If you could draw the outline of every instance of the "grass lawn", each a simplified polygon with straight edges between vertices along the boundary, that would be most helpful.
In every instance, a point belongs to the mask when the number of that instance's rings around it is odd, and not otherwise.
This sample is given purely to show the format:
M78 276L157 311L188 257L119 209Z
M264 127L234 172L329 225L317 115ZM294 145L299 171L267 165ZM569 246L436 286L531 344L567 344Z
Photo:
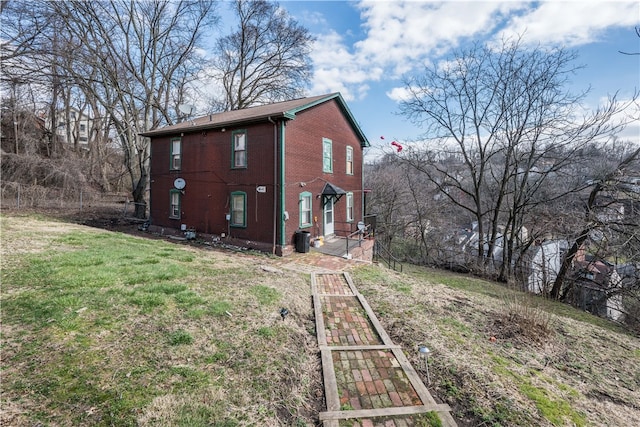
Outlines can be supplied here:
M320 369L310 301L308 276L292 272L264 271L260 266L270 262L269 257L201 249L30 217L1 216L2 233L2 425L154 425L196 426L277 425L310 425L317 414ZM279 313L280 307L287 307L291 313L283 323Z
M0 217L2 267L1 310L0 426L300 426L317 426L318 412L324 410L321 370L310 296L309 275L281 267L290 260L247 252L222 251L91 228L49 218L3 213ZM424 344L430 348L430 390L436 398L449 404L460 426L640 426L640 341L614 324L560 304L525 295L479 279L424 268L407 267L402 274L374 265L359 265L350 271L359 290L363 293L391 337L418 367L417 345ZM291 314L282 322L279 308L286 307Z

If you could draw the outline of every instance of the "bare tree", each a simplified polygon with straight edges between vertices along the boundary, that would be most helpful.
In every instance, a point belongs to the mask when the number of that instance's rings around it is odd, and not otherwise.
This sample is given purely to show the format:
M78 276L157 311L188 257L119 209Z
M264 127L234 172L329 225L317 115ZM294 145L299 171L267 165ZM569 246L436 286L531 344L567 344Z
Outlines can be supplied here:
M368 200L368 211L377 215L376 238L389 249L394 241L403 237L405 228L403 207L406 203L406 184L404 176L396 158L390 154L376 162L366 166L365 181L365 186L374 189Z
M37 2L14 0L5 0L0 3L0 14L2 14L2 25L0 29L0 56L3 66L13 59L17 58L21 58L31 53L43 33L51 29L51 21L48 16L43 16L38 14Z
M137 217L146 217L146 190L148 183L149 141L138 134L164 124L170 124L177 115L176 108L183 101L186 82L195 78L203 63L198 56L196 50L203 31L212 20L214 11L212 2L202 0L160 1L137 1L115 0L100 2L70 1L61 2L45 2L32 4L37 14L32 15L32 27L44 27L39 22L48 22L53 31L42 31L33 43L30 35L20 33L14 37L18 46L32 46L23 50L22 58L26 64L38 64L39 72L48 74L54 86L52 110L56 110L55 95L70 99L73 88L79 89L95 113L109 116L101 122L113 126L113 136L120 144L128 174ZM57 90L58 86L65 89L61 92Z
M640 52L630 52L618 51L622 54L627 55L640 55ZM635 33L640 39L640 26L636 26L635 29Z
M621 159L610 167L599 176L589 182L591 186L585 205L584 218L581 222L582 225L563 261L550 293L551 298L564 300L572 290L573 281L566 280L576 255L592 237L596 232L614 234L621 243L618 254L640 264L636 250L640 247L640 225L638 221L639 216L633 212L638 207L632 206L626 217L613 216L607 213L607 208L613 204L626 200L636 204L640 201L638 197L640 186L630 182L630 178L640 179L640 148L636 148L625 153ZM611 251L607 251L606 256L611 255Z
M218 109L229 110L241 109L252 105L296 98L303 94L310 78L310 62L309 55L313 39L305 28L300 25L275 3L264 0L235 0L235 12L239 20L237 31L218 40L216 45L214 67L224 86L224 100L219 101Z
M616 132L624 124L612 121L614 116L630 104L621 104L612 99L609 105L589 114L582 114L579 103L587 93L573 94L562 89L577 69L572 63L576 54L560 48L548 50L539 48L527 49L520 40L506 40L496 49L477 44L469 50L460 52L447 63L426 67L421 75L407 81L406 87L411 96L400 107L403 114L424 127L426 139L439 148L409 150L404 159L425 176L458 208L471 214L477 224L478 239L476 249L478 266L487 266L492 261L499 261L503 269L499 274L501 280L508 280L515 247L531 212L538 206L580 188L583 184L562 173L577 161L580 147ZM541 190L549 180L564 180L561 193L545 194ZM455 168L442 160L451 157L460 159Z

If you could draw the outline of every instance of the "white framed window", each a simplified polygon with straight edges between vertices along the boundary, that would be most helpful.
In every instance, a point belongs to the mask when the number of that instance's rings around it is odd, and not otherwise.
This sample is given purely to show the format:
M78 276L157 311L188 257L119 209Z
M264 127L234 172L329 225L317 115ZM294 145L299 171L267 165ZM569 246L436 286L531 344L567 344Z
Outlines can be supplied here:
M346 213L347 219L346 217L347 222L352 222L354 219L354 202L353 193L350 192L346 194Z
M170 206L169 217L173 219L181 219L181 192L177 190L170 190Z
M346 174L351 175L355 174L354 173L353 152L353 147L347 145L346 150Z
M246 192L232 192L231 195L231 216L230 225L233 227L246 227Z
M300 206L300 228L305 228L313 226L312 219L312 193L308 192L300 192L300 198L299 202Z
M247 134L246 130L239 130L232 133L233 145L233 155L232 162L233 168L247 168Z
M170 170L181 170L181 138L175 138L171 140L170 166Z
M332 146L332 140L325 138L323 138L323 172L329 173L333 173L333 167Z

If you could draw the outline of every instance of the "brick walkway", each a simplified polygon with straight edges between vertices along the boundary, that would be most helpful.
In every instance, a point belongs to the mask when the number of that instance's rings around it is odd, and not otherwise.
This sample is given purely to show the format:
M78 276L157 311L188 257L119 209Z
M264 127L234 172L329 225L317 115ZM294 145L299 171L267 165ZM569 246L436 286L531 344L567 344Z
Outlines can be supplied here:
M320 301L323 306L326 340L328 345L372 345L383 344L382 341L375 331L366 313L355 296L351 296L345 297L320 295Z
M349 271L357 265L357 261L344 259L340 257L326 255L318 252L313 251L306 253L295 253L288 257L284 257L278 264L284 268L306 273L331 272Z
M420 425L428 418L427 412L435 411L444 426L456 426L450 414L448 405L436 403L400 348L392 343L364 298L356 289L348 273L311 273L311 283L319 347L321 352L327 411L319 414L324 427L408 427Z

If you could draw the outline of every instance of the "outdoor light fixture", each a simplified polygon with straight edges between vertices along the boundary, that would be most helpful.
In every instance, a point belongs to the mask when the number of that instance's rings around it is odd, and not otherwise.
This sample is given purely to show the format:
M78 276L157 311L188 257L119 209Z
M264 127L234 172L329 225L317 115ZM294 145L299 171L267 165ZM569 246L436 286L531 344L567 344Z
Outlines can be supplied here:
M426 346L422 345L420 345L418 349L419 356L424 362L425 369L427 377L428 383L429 386L430 384L430 379L428 365L428 357L430 353L430 351Z

